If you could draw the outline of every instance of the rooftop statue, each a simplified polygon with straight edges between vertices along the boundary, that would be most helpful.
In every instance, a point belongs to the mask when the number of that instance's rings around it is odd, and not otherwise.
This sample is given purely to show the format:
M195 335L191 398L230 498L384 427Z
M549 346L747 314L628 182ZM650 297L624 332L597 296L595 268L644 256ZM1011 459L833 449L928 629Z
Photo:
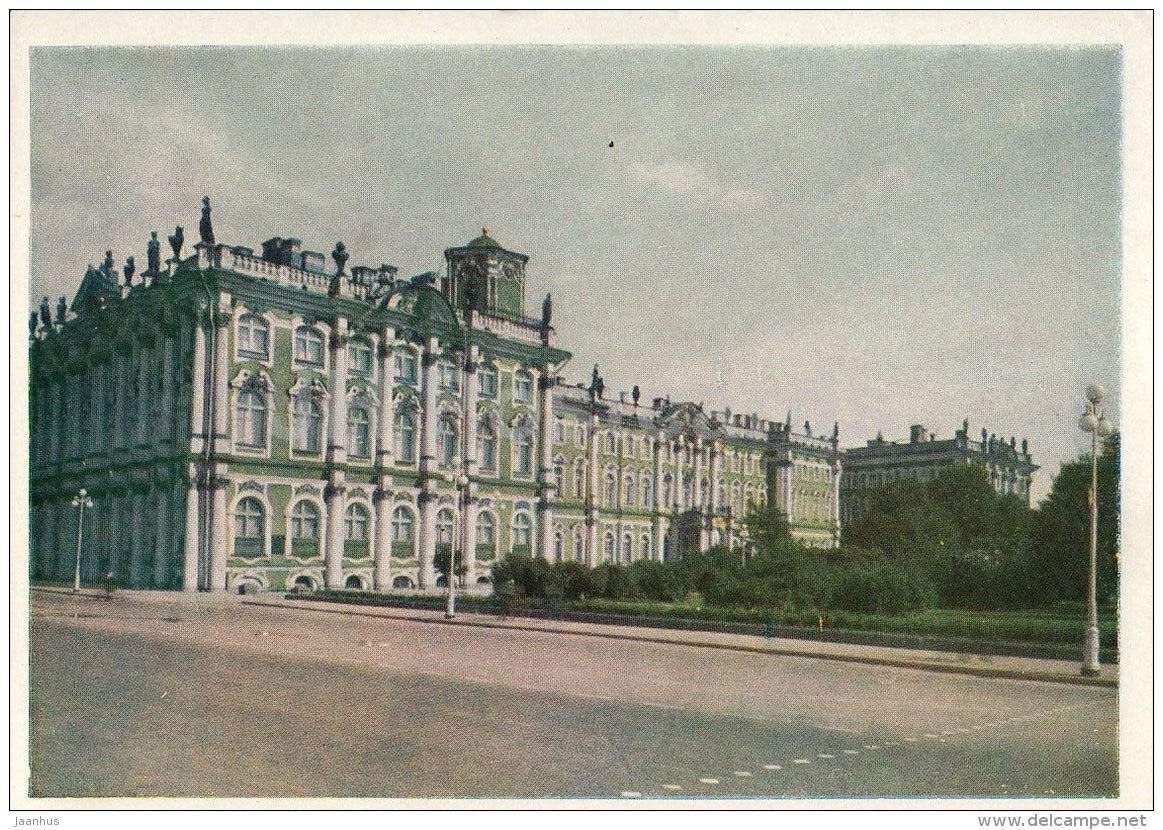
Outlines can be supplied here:
M350 256L343 243L338 241L331 255L337 266L337 276L344 275L345 266Z
M167 238L173 250L173 258L175 262L180 261L181 250L184 243L184 232L182 226L176 226L174 233Z
M111 250L107 250L100 270L105 277L112 278L114 271L114 262Z
M160 248L160 244L157 238L157 232L152 230L150 239L147 245L147 273L151 275L156 275L161 271Z
M552 303L551 294L547 293L542 305L542 327L546 329L550 327L552 316Z
M42 298L40 306L40 317L42 325L46 332L52 331L53 327L50 306L48 296Z
M35 312L31 312L29 319L29 335L30 339L35 338L36 329L37 325L37 315Z
M67 302L65 297L61 296L58 301L56 312L56 322L58 325L62 325L66 322L67 312Z
M127 287L132 284L132 279L135 273L135 263L134 258L132 255L127 258L122 270Z
M202 202L202 210L199 228L201 242L210 245L215 244L215 238L211 221L211 210L209 196L204 196Z
M632 389L632 397L633 403L636 409L638 407L640 398L640 389L638 385L634 385Z

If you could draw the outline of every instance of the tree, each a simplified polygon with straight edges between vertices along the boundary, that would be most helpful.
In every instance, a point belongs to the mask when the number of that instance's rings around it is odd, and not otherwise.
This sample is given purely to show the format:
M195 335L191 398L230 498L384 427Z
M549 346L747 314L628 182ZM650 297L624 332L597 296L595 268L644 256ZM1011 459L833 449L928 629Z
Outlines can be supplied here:
M918 552L960 546L961 532L957 521L947 508L934 499L927 487L912 479L902 479L880 487L870 497L869 507L861 518L844 529L843 544L870 549L878 549L889 555L900 558L915 556Z
M433 563L437 572L447 580L451 555L449 548L445 546L439 546L434 556ZM464 562L464 558L462 552L458 549L456 553L456 574L462 582L468 571L467 565Z
M1054 480L1049 494L1040 503L1033 522L1030 557L1033 568L1040 576L1038 587L1046 600L1063 599L1081 600L1086 597L1089 563L1089 518L1088 495L1092 471L1089 455L1063 465ZM1118 589L1120 445L1118 432L1104 440L1097 464L1098 494L1097 573L1097 594L1101 603L1116 597Z
M791 540L788 518L783 512L768 502L762 505L753 504L743 520L747 533L758 551L773 551L781 548Z

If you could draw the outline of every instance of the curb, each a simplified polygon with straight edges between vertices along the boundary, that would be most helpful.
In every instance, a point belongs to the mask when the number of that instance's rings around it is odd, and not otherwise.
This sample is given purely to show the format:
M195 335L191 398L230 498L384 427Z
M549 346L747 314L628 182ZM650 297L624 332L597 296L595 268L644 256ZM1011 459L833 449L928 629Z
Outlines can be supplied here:
M570 630L542 625L520 625L482 620L449 619L404 614L394 615L316 605L282 603L244 599L243 605L385 619L400 619L408 621L492 629L505 629L619 640L716 649L764 655L800 657L944 673L976 676L985 678L1059 683L1070 685L1117 688L1118 682L1116 678L1091 677L997 668L964 666L903 659L885 658L852 654L832 654L792 648L711 642L670 637L652 637L609 631Z

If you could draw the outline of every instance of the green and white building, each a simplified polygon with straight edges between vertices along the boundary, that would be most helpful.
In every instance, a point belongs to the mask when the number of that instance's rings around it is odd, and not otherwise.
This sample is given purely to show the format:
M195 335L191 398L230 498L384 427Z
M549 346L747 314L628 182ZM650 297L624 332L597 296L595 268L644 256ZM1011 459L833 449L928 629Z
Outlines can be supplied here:
M840 459L837 430L828 438L793 432L789 424L656 399L651 406L606 397L596 370L589 386L567 385L558 374L571 355L555 344L548 296L536 317L526 312L526 256L503 248L486 232L466 245L445 250L446 270L400 280L391 265L352 267L341 242L328 258L291 238L273 238L256 251L216 242L206 201L197 244L186 254L180 228L170 240L173 256L162 264L155 235L143 275L129 261L119 276L108 253L102 266L88 270L72 303L30 318L30 548L33 579L70 579L75 563L78 515L71 501L82 487L94 501L83 523L81 570L86 583L112 576L123 585L192 590L284 590L296 585L385 589L437 586L437 552L466 549L467 584L487 581L492 561L510 551L589 563L678 556L716 544L745 547L747 506L774 499L798 537L823 547L838 542Z

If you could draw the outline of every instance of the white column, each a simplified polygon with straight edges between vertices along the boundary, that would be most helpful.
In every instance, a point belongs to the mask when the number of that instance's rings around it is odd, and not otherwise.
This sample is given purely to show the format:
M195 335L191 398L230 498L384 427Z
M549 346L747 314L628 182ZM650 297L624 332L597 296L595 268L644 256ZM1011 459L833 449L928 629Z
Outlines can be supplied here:
M702 458L704 446L701 437L696 436L694 440L694 450L695 454L693 472L693 491L695 508L697 512L698 522L698 551L705 551L709 546L709 535L707 531L707 511L705 503L705 495L702 480Z
M159 342L160 356L160 376L158 385L160 397L158 408L160 420L160 432L153 436L155 442L159 441L169 443L174 439L173 406L173 339L162 334Z
M387 591L391 586L391 575L390 571L392 534L391 515L391 492L393 480L390 472L393 462L394 402L393 398L394 374L391 346L393 330L386 327L381 330L377 353L379 361L379 395L376 442L377 489L375 495L375 509L376 513L374 559L374 585L376 591Z
M229 345L230 319L229 298L223 295L220 301L216 322L213 379L214 383L211 393L210 403L213 415L213 446L216 453L228 452L229 381L230 363Z
M347 384L347 319L336 317L330 339L331 363L328 438L327 455L330 461L329 481L325 494L327 513L327 526L325 560L325 583L328 588L338 589L343 587L344 516L346 486L343 465L346 461L347 416L346 388Z
M182 582L182 589L187 592L198 591L199 557L199 492L195 465L191 464L188 473L185 509L184 564Z
M203 316L199 313L195 319L192 366L191 395L191 403L190 407L191 421L190 427L191 441L190 451L194 454L202 453L205 443L205 396L207 367L206 350L206 331Z
M477 502L473 480L478 473L477 444L477 423L476 414L479 391L479 376L478 369L479 351L477 345L471 344L466 362L463 394L465 464L466 492L462 494L461 531L461 545L466 569L465 580L468 587L475 586L477 578L476 550L477 540L476 528Z
M436 540L435 518L436 514L436 466L435 461L437 378L437 341L435 337L428 337L425 342L422 358L422 397L423 405L419 469L421 481L419 543L419 566L420 588L430 588L435 586L434 560Z
M652 456L654 480L652 499L653 521L652 529L653 533L652 555L655 560L662 561L664 531L664 525L661 513L665 507L662 503L662 473L661 456L662 438L647 438Z
M591 413L589 432L589 444L587 450L587 488L586 511L587 538L586 563L589 567L594 567L600 560L598 513L597 506L599 493L598 460L598 439L599 420L596 413Z
M228 480L224 474L224 465L215 465L216 469L212 481L212 500L211 504L212 514L210 547L209 590L213 592L224 592L226 588L227 556L227 524L228 520L226 502Z
M833 546L839 546L840 542L841 521L840 506L840 495L841 465L838 454L834 454L832 468L833 481L831 511L831 515L833 527Z
M555 483L553 474L552 455L553 446L552 423L552 391L554 383L554 377L547 366L541 370L538 378L539 394L539 451L539 470L540 496L538 506L538 522L539 550L540 556L549 562L553 562L553 535Z

